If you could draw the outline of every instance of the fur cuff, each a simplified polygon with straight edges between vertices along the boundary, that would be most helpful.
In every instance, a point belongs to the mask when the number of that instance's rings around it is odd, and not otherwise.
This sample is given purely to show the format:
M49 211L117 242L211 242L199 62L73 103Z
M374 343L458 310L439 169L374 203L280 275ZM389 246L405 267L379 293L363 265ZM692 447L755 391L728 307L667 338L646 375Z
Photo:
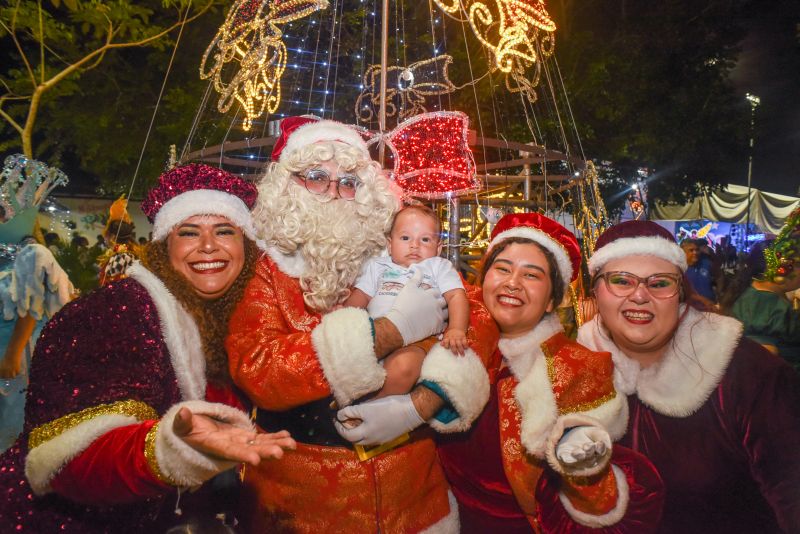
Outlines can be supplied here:
M210 416L241 428L255 429L247 414L239 410L223 404L195 400L180 403L172 406L162 418L158 428L155 440L155 455L159 468L165 477L179 486L186 487L198 486L219 473L235 466L237 462L214 459L194 449L174 434L172 427L175 414L184 406L194 413Z
M437 343L428 353L424 360L421 371L420 380L428 380L435 383L441 387L453 407L459 414L458 418L446 424L434 419L427 422L430 426L440 432L458 432L467 430L482 411L488 399L490 389L488 375L483 364L474 351L469 348L463 356L457 355Z
M622 520L626 513L629 501L629 486L624 472L618 467L612 464L611 468L614 474L617 488L617 503L614 509L602 515L593 515L576 509L563 492L559 492L559 498L564 508L571 518L580 524L592 528L600 528L612 526Z
M595 464L588 466L580 462L574 465L566 465L560 462L556 455L556 448L566 429L579 426L585 426L596 427L606 430L594 419L585 415L573 414L567 414L558 418L548 437L546 447L546 458L549 465L557 472L562 475L580 477L588 477L596 475L603 471L607 466L612 454L612 446L609 442L605 453Z
M449 514L436 523L421 531L420 534L458 534L460 531L460 523L458 511L458 504L452 492L448 490Z
M79 455L100 436L114 429L138 423L138 419L133 415L110 414L96 417L79 424L65 431L53 438L30 450L25 460L25 475L35 495L42 495L51 492L50 483L62 467Z
M344 407L366 394L379 389L385 381L386 372L376 358L368 314L365 310L354 308L343 308L322 316L322 322L312 331L312 342L321 366L335 399L340 407Z

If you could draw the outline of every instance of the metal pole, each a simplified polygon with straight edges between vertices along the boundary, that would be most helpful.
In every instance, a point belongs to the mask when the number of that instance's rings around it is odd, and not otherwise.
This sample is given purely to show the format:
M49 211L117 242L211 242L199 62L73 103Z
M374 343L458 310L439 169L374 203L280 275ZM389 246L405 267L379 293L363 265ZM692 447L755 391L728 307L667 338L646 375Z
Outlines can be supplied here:
M751 209L751 184L754 144L754 139L755 131L754 127L755 123L755 115L756 109L760 103L760 99L758 96L747 93L746 98L750 104L751 108L750 134L749 151L748 171L747 178L747 210L746 217L745 240L745 247L748 247L749 241L749 229Z
M379 113L379 127L381 135L386 132L386 107L387 85L388 51L388 29L389 7L389 0L382 0L382 7L381 32L381 60L380 83L381 91ZM379 144L379 162L383 167L385 156L385 144L382 139Z
M448 197L449 215L448 250L448 258L456 269L459 269L460 253L459 245L460 243L460 222L459 211L460 203L458 197Z

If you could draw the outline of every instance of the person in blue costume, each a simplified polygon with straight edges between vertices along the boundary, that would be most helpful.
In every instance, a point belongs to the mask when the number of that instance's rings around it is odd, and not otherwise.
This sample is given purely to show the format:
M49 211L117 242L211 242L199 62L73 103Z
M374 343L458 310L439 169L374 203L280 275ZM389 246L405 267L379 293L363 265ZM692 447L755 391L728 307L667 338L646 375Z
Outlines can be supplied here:
M38 207L53 187L66 184L66 176L58 170L51 169L39 162L17 155L7 157L0 179L0 212L2 219L0 226L0 309L2 316L0 323L0 411L0 453L11 446L22 429L29 368L35 342L45 322L70 299L73 292L72 284L49 250L30 237L33 231Z

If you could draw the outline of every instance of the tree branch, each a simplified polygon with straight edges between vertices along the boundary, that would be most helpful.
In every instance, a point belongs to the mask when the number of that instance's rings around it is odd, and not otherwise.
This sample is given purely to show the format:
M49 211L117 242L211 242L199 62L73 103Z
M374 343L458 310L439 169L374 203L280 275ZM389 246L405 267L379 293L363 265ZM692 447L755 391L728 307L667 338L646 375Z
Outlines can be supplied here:
M15 44L17 49L21 56L30 77L33 86L36 87L37 84L34 72L18 40L15 32L16 10L19 6L17 4L12 22L12 27L10 28L0 19L0 24L10 35Z
M179 27L195 20L207 11L211 6L214 1L209 1L198 13L184 21L178 22L166 29L152 36L134 42L120 43L112 43L108 42L103 46L93 51L70 65L38 87L37 91L45 91L98 56L112 49L135 47L144 45L159 39Z
M0 97L0 115L13 127L21 134L23 133L23 128L7 113L2 109L2 103L8 98L4 97Z
M40 49L40 63L41 75L40 77L42 84L45 80L45 52L44 48L43 27L43 21L41 4L41 0L38 0L38 17L40 33L39 37Z

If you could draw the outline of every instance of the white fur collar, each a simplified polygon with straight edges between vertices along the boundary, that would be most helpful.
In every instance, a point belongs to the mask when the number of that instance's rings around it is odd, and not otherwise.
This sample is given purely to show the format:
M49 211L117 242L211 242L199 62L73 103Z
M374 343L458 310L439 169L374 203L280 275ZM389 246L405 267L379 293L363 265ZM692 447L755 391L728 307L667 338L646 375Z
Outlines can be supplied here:
M541 344L555 334L564 331L556 313L552 312L545 315L531 331L519 337L511 338L501 338L498 347L516 378L519 382L528 375L535 362L542 353Z
M277 247L271 245L266 247L266 252L284 274L294 278L299 278L305 273L306 267L305 259L300 249L293 254L286 254L280 251Z
M135 262L128 271L128 275L144 287L156 306L165 342L169 351L172 364L183 400L193 400L204 399L206 393L205 360L198 328L189 313L183 308L166 287L161 280L139 263Z
M661 414L673 417L686 417L697 411L706 401L719 383L726 370L743 331L743 325L733 318L699 311L690 308L681 322L672 342L662 360L657 364L642 370L638 363L623 353L612 341L608 331L601 323L599 315L580 327L577 342L594 350L611 352L615 367L615 386L618 391L628 394L636 393L640 400Z
M548 435L558 419L558 409L547 371L547 364L541 344L563 329L556 313L547 313L531 331L519 337L511 338L501 338L498 347L512 372L519 382L514 391L515 400L520 412L520 441L528 452L539 458L544 458Z

